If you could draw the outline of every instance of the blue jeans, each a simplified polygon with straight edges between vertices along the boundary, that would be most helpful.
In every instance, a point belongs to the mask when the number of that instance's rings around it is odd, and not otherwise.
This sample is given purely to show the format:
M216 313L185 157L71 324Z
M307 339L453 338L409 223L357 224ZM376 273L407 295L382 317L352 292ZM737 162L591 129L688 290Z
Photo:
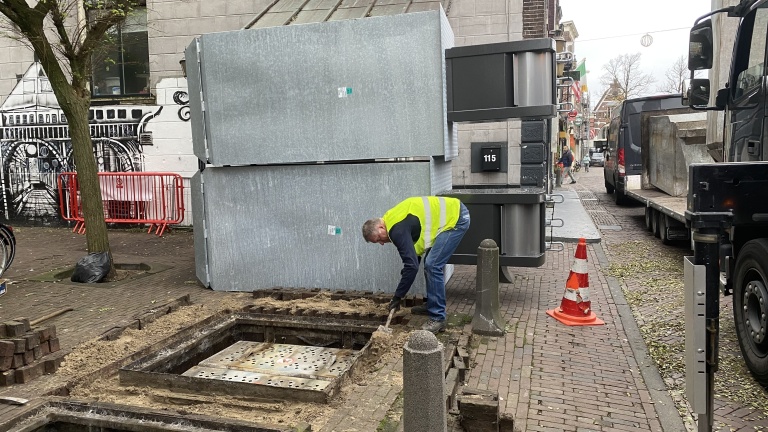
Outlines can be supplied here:
M459 218L454 228L440 233L436 238L432 246L427 252L424 259L424 272L426 280L426 294L427 300L426 307L430 319L442 321L446 320L446 298L444 268L452 254L453 254L470 225L470 216L466 207L461 203Z

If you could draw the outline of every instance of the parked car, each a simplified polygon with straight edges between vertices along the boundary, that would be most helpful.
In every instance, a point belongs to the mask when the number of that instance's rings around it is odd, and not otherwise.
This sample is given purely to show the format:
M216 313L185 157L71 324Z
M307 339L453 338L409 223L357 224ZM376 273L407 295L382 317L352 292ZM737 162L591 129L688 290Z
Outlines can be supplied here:
M604 166L604 154L601 152L594 152L590 157L590 166Z

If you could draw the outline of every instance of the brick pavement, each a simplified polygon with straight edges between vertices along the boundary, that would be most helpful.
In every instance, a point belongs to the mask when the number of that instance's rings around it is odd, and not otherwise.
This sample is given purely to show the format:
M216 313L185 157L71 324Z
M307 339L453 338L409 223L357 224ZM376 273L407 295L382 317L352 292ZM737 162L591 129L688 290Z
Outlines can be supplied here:
M581 176L576 188L581 198L594 199L598 204L590 214L597 221L605 225L602 230L604 250L614 249L622 251L621 246L631 242L639 247L649 246L654 254L672 262L669 273L673 275L677 282L661 290L650 290L647 284L658 275L650 274L645 277L619 281L611 277L605 278L608 283L632 293L646 293L653 291L653 298L632 307L639 326L650 326L663 327L668 330L662 339L654 342L670 346L684 344L684 335L681 326L683 314L682 295L682 256L693 255L686 243L665 246L644 227L644 209L641 205L616 206L611 195L606 194L602 179L603 173L602 168L590 170L589 174ZM765 402L768 398L768 392L755 383L747 371L736 340L732 314L732 297L720 297L720 370L716 374L715 413L713 431L753 431L768 430L768 413ZM688 430L695 430L696 426L689 415L683 392L685 375L675 374L664 378L667 385L661 388L666 392L668 387L681 409ZM626 257L609 257L610 263L626 261ZM728 392L734 394L738 400L727 397ZM679 361L683 361L681 352Z
M608 263L602 244L588 244L589 273L593 310L607 325L592 327L567 327L546 315L545 311L559 305L575 250L575 244L566 244L564 251L547 253L546 264L540 268L517 268L513 283L501 285L501 305L508 332L504 337L474 337L471 342L472 362L466 386L500 392L500 411L515 419L515 429L522 431L668 431L685 430L679 417L670 418L671 399L665 391L645 376L649 366L637 344L637 330L620 290L615 289L598 269ZM188 294L194 304L220 301L234 294L211 291L202 287L195 277L192 233L177 229L161 238L138 231L111 230L110 238L116 262L148 262L160 264L168 268L134 282L101 287L33 281L29 277L57 268L68 267L86 252L84 238L65 229L19 227L16 231L19 242L19 252L13 266L6 275L12 282L8 294L0 298L0 318L23 316L33 319L67 307L75 309L46 322L58 326L62 347L66 348L97 337L109 329L161 304ZM357 389L358 405L340 409L322 431L373 430L402 389L402 383L392 383L391 377L401 372L402 362L395 362L376 372L386 384ZM448 286L449 313L472 317L476 267L458 266ZM0 394L26 394L24 385L0 389ZM0 405L0 420L14 413L15 407Z
M545 310L557 307L562 299L565 283L575 251L575 244L569 243L562 252L548 252L546 265L536 269L516 269L514 283L502 285L500 302L509 332L502 338L480 338L467 385L486 390L497 390L502 399L501 410L515 419L515 427L522 431L597 431L616 430L639 431L682 430L682 422L663 428L656 411L657 405L671 406L671 400L653 400L642 376L616 305L624 300L615 298L604 278L597 269L599 245L588 245L590 288L593 309L605 326L568 327L547 316ZM460 287L454 282L449 293L451 309L467 310L474 291L474 267L461 267L459 273Z

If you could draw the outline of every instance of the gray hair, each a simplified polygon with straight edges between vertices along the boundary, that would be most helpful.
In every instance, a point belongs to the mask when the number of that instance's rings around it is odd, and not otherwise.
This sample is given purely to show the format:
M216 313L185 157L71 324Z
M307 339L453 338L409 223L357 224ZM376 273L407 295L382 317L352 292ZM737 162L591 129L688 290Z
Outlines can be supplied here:
M367 242L371 241L368 239L378 232L376 232L379 224L384 221L380 218L374 218L369 220L368 220L363 224L362 229L362 234L364 238Z

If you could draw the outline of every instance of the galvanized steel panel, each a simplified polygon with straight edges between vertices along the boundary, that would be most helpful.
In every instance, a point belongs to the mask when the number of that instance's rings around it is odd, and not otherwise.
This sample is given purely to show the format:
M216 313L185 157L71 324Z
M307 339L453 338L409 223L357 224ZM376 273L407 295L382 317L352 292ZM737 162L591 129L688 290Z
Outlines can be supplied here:
M203 189L201 173L197 171L190 180L191 196L191 202L194 228L193 233L195 248L194 247L196 277L206 286L210 286L210 276L208 272L208 259L206 233L206 227L207 223L205 215L205 210L203 196Z
M204 182L204 211L207 239L197 236L198 225L204 220L195 213L195 248L208 249L207 263L196 263L198 270L207 264L211 289L223 291L252 291L276 286L370 291L393 293L399 280L402 263L395 247L391 245L366 244L361 234L362 224L368 219L380 216L399 201L410 196L429 195L431 191L441 188L431 184L431 164L443 170L451 168L448 162L393 162L364 164L326 164L273 166L207 167L198 180ZM410 294L424 294L424 279L420 270ZM203 256L196 253L196 260Z
M452 34L443 10L391 16L206 34L200 37L201 71L209 163L215 165L268 164L377 159L442 155L452 146L447 126L444 61L444 50L452 45ZM196 156L205 159L196 146Z
M446 121L444 124L444 153L445 159L449 161L458 157L458 124L451 122L450 124ZM454 48L454 34L447 17L443 12L442 5L438 9L441 22L441 38L444 49ZM442 89L443 93L443 110L446 114L448 110L446 67L446 62L444 52L441 57L442 65L441 67L442 71L443 85Z
M198 60L198 46L199 38L195 38L185 50L185 64L187 79L190 114L190 123L192 131L193 153L201 160L205 161L207 157L206 152L205 120L202 108L201 81L201 73Z
M430 195L438 195L446 192L452 190L452 165L450 161L446 161L444 158L436 157L431 160L430 173L431 190Z

